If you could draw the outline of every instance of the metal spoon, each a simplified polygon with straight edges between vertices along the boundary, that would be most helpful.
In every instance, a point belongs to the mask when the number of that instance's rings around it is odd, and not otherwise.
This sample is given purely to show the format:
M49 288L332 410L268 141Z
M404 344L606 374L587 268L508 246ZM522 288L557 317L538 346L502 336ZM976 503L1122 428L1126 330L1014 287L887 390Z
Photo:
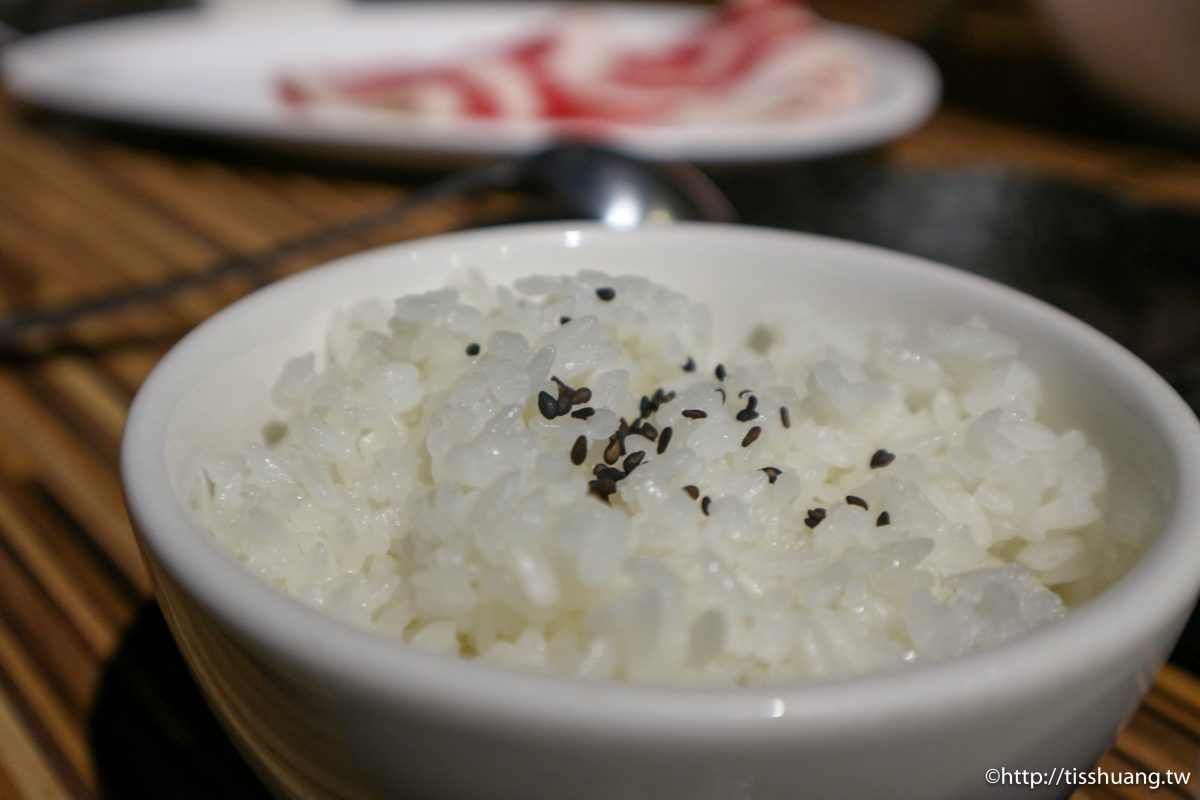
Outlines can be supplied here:
M589 145L560 145L536 154L460 173L418 190L388 207L283 243L266 252L221 260L204 269L57 307L16 312L0 318L0 357L30 356L50 350L44 341L38 349L27 346L31 339L81 320L144 303L160 301L189 289L211 285L228 275L259 275L281 261L345 238L358 236L431 203L448 199L474 197L497 191L527 190L551 198L576 218L598 220L617 228L631 228L642 224L690 220L733 221L736 217L726 197L697 169L687 164L646 165L608 149Z
M589 145L562 145L516 162L510 162L535 189L540 188L574 208L581 218L601 220L610 227L631 228L642 224L694 220L731 222L737 219L730 202L701 171L685 163L649 165L638 162L607 149Z

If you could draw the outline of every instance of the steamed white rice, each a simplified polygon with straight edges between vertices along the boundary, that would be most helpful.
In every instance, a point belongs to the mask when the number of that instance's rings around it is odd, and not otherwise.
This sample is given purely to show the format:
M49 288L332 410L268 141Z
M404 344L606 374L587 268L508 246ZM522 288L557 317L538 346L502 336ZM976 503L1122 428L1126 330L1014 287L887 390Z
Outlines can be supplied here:
M457 287L338 312L329 329L326 352L288 360L273 390L281 414L268 439L200 461L193 499L196 512L217 541L258 576L301 601L359 626L431 651L493 663L606 680L741 684L853 674L916 661L949 658L991 645L1060 617L1119 577L1137 552L1145 531L1105 525L1106 460L1079 430L1053 430L1038 420L1043 385L1013 342L977 319L920 326L833 316L808 308L767 324L745 343L711 343L709 311L676 292L639 278L585 272L573 277L531 277L505 289L468 276ZM626 435L613 470L640 451L642 463L609 485L594 474L623 418L632 424L647 409L652 430ZM552 376L591 398L551 409L551 419L538 406L561 396ZM572 450L581 435L587 444L582 464L573 463Z

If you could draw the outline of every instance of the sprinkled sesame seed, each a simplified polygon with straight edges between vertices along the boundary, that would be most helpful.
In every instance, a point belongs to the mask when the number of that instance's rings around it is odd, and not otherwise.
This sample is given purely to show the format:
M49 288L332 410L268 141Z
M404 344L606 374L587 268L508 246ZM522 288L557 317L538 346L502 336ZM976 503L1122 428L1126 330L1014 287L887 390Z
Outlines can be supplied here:
M641 436L651 441L655 441L659 435L657 428L648 422L644 422L638 431Z
M599 475L600 471L604 469L606 465L602 462L593 465L593 475Z
M613 438L606 447L603 453L603 458L606 464L612 465L617 461L621 454L621 438Z
M628 455L622 463L622 467L627 474L633 471L637 466L641 464L645 456L645 451L637 451Z
M889 465L895 460L896 456L885 449L878 449L872 456L870 460L870 468L877 469L885 467Z
M588 482L589 493L596 496L607 504L609 503L609 496L616 492L616 484L611 480L599 478Z
M596 289L595 292L599 299L606 302L612 301L615 297L616 293L614 289L610 287L602 287Z
M723 406L726 403L727 399L726 393L724 389L720 387L718 387L713 390L721 394Z
M697 500L700 496L700 492L697 486L693 485L687 485L682 487L684 492L693 500Z
M573 392L571 396L570 401L573 405L586 403L590 401L592 397L592 391L587 387L581 387Z
M538 396L538 408L542 415L547 419L551 420L559 415L559 410L558 401L546 391L541 391Z
M815 529L826 517L826 509L817 507L819 508L809 509L806 517L804 521L806 525L811 529Z
M754 390L750 389L744 389L739 391L737 397L742 398L748 394L752 394Z
M661 455L665 452L671 440L673 432L673 428L669 427L664 428L658 438L656 452Z
M609 480L615 483L625 478L627 473L615 467L609 466L605 466L597 473L597 477L602 480Z
M889 512L885 511L879 514L876 521L876 526L885 526L890 525L890 516Z
M710 496L704 496L701 502L701 508L702 512L706 517L710 515L709 510L712 502Z
M582 407L571 412L571 417L578 419L585 420L594 415L595 409L588 407Z
M473 357L478 355L481 351L481 347L477 342L473 342L468 344L465 350L466 355Z
M695 370L696 366L694 359L690 356L688 356L686 361L682 367L683 371L688 372L692 372Z
M571 450L570 457L573 464L577 465L582 465L587 455L587 440L585 436L581 435L575 441Z
M780 414L781 422L784 428L787 429L791 427L790 413L787 407L780 407Z
M746 422L754 419L760 416L756 409L758 400L756 396L752 394L747 398L747 403L746 408L736 414L736 419L741 422Z
M650 398L646 396L642 396L639 402L639 413L641 417L648 418L656 409L656 404L653 403Z
M869 510L869 505L863 498L853 495L844 497L847 504L857 506L865 510Z
M718 363L714 371L715 377L720 381L724 381L727 373L725 368L723 364Z
M742 422L747 422L757 418L761 415L752 407L747 407L736 414L737 421Z
M700 409L686 409L680 413L686 418L693 419L703 419L707 417L706 412Z
M766 467L761 469L767 476L770 484L774 484L779 476L783 472L779 468L773 467Z
M747 447L754 443L762 432L762 428L759 426L753 426L746 434L741 442L741 447Z
M560 325L564 325L570 322L572 318L569 316L560 316L559 321Z
M563 382L556 376L552 376L551 381L556 384L557 390L557 397L556 401L557 415L565 415L569 413L573 404L573 396L577 391Z

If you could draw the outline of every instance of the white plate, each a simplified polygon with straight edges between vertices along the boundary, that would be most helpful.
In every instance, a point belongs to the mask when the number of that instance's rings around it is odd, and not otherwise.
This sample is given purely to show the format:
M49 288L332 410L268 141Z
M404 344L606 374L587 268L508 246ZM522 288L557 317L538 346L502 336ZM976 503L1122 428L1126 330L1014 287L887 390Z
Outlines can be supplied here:
M563 9L554 3L429 3L290 6L285 14L248 3L196 11L156 13L63 29L15 43L3 53L3 74L11 94L35 105L110 120L255 141L264 144L318 147L345 155L403 160L425 157L476 157L523 153L550 143L555 133L550 123L455 119L402 124L377 112L336 109L302 122L276 96L275 82L280 72L331 64L445 57L480 44L525 36ZM631 126L615 130L611 142L640 157L732 162L825 156L881 144L911 131L931 114L939 98L940 80L929 58L911 45L874 33L836 25L831 31L860 53L869 75L869 98L855 109L797 121L683 126ZM633 44L676 38L705 13L704 9L674 5L605 5L620 35Z

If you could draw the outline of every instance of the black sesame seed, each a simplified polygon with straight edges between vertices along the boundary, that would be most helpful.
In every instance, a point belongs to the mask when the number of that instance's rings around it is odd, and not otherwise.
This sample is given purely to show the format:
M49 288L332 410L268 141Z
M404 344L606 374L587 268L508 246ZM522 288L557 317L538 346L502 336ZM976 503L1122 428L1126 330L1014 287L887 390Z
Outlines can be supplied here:
M774 484L779 476L782 472L779 468L773 467L766 467L761 469L767 476L770 484Z
M655 441L658 437L659 434L657 429L652 424L645 422L640 427L639 434L650 441Z
M811 517L806 517L804 521L805 525L811 529L815 529L820 523L820 520L814 518L810 516Z
M596 289L595 292L599 299L606 302L612 301L615 297L616 293L614 289L610 287L602 287Z
M890 516L889 512L885 511L879 514L876 521L876 526L885 526L890 525Z
M747 422L757 418L761 415L753 408L749 407L740 411L735 415L738 422Z
M574 405L586 403L590 401L592 397L592 391L587 387L581 387L573 392L570 398L570 402Z
M561 398L556 401L557 413L559 416L566 415L570 412L572 405L569 398Z
M468 344L465 350L466 355L473 357L478 355L481 351L481 346L477 343L473 342L473 343Z
M607 466L602 462L594 465L593 470L593 475L598 475L600 471L604 469Z
M896 456L885 449L878 449L872 456L870 460L870 468L877 469L885 467L889 465L895 460Z
M695 370L696 366L694 359L689 355L687 359L682 367L683 371L688 372L692 372Z
M804 521L807 526L811 529L815 529L826 517L826 509L817 507L819 508L809 509L806 517Z
M609 466L605 466L596 474L599 479L611 481L614 483L625 478L627 473L615 467Z
M655 405L648 396L642 396L639 403L639 413L642 418L647 418L656 410Z
M787 407L780 407L780 414L781 422L784 428L787 429L791 427L790 413Z
M687 485L682 487L684 492L693 500L697 500L700 496L700 492L697 486L693 485Z
M585 420L594 415L595 409L588 407L582 407L571 412L571 417L578 419Z
M557 386L557 395L559 400L567 399L574 393L574 389L562 381L556 376L552 376L551 381Z
M740 398L753 393L753 389L744 389L739 391L737 396Z
M660 405L670 402L676 397L676 392L670 391L665 393L665 394L660 402Z
M538 396L538 408L542 415L547 419L551 420L559 415L559 405L557 400L546 391L541 391Z
M622 417L619 422L619 426L617 431L612 438L618 438L626 436L631 432L631 428L626 419Z
M559 320L560 324L564 325L570 322L572 318L569 316L560 316Z
M869 510L869 505L863 498L856 496L846 496L845 500L847 504L857 506L865 510Z
M715 391L721 394L723 406L726 403L727 399L726 393L724 389L720 387L716 387Z
M701 508L702 512L706 517L710 515L709 510L712 502L710 496L705 496L701 502Z
M753 426L746 434L741 442L741 447L747 447L754 443L762 432L762 428L759 426Z
M596 496L607 504L609 502L609 496L616 492L616 484L611 480L599 478L588 482L589 493Z
M632 472L637 466L641 464L645 456L645 451L637 451L627 456L623 462L622 467L626 474Z
M673 432L673 428L669 427L664 428L658 438L656 452L661 455L665 452L671 440Z
M578 466L582 464L586 458L588 446L586 436L580 435L575 441L572 447L570 455L572 463Z
M718 363L715 368L714 373L716 377L719 381L724 381L726 376L726 370L723 364Z
M700 409L688 409L681 412L682 416L691 419L703 419L707 417L706 412Z
M619 438L612 438L603 452L603 458L606 464L612 465L617 461L621 454L622 450L622 440Z

